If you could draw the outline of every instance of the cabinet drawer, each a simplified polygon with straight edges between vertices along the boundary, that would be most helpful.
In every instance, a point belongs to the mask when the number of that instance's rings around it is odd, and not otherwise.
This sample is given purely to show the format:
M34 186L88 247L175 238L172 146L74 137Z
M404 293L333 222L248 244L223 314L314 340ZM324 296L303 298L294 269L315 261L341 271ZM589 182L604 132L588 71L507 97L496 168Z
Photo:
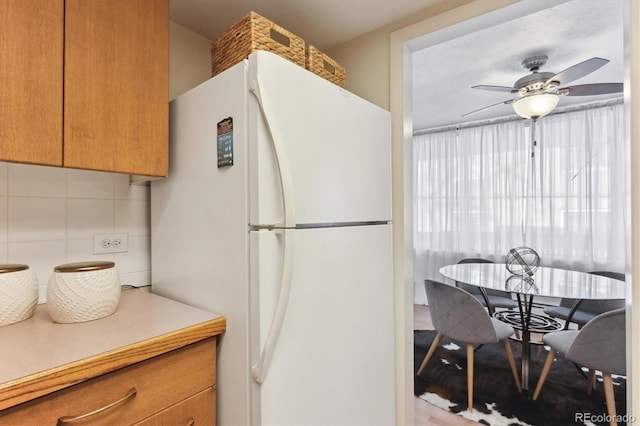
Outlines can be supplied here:
M216 414L215 407L215 389L209 388L171 407L136 424L136 426L155 426L174 425L178 426L203 425L210 426L215 425L215 418Z
M74 417L93 412L112 404L114 405L86 418L82 423L77 421L72 424L111 425L122 425L136 423L199 392L215 385L216 338L210 338L104 375L5 410L0 411L0 424L41 425L55 425L60 417ZM129 392L135 388L135 395Z

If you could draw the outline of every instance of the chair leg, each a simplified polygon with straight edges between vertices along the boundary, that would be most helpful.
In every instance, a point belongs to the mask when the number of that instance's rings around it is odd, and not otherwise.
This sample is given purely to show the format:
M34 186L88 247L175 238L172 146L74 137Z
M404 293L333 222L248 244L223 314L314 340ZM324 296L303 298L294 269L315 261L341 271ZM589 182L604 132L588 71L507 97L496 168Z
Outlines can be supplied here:
M473 410L473 380L474 358L474 348L472 344L467 344L467 369L468 391L468 410L471 411Z
M612 379L610 373L603 373L603 379L605 398L606 403L607 407L607 412L609 416L611 426L617 426L616 415L616 410Z
M532 399L536 400L540 392L544 382L545 381L557 353L558 352L550 347L549 353L546 360L544 365L539 379L534 392Z
M595 387L596 380L595 382L596 372L594 369L589 369L588 382L588 386L587 391L590 395Z
M433 354L438 346L443 336L441 333L437 333L425 357L422 362L420 367L416 375L420 375L423 371L427 364L430 358Z
M521 384L518 373L516 367L512 351L508 339L503 340L503 341L508 360L517 388L520 393L522 392Z

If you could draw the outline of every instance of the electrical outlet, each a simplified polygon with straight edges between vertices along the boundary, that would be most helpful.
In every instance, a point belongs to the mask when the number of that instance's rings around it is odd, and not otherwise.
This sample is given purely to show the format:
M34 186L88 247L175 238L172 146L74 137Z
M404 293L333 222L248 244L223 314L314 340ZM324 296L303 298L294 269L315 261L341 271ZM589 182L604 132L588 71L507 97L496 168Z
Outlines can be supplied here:
M128 251L128 233L123 233L121 234L94 234L94 254L116 253Z

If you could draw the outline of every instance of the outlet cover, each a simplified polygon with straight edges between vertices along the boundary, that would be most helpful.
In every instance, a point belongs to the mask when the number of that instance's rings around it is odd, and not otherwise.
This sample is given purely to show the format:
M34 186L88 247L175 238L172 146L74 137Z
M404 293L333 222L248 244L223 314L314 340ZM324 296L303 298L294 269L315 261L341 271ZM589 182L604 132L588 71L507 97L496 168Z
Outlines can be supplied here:
M94 251L93 249L94 254L117 253L128 251L128 233L119 233L117 234L94 234Z

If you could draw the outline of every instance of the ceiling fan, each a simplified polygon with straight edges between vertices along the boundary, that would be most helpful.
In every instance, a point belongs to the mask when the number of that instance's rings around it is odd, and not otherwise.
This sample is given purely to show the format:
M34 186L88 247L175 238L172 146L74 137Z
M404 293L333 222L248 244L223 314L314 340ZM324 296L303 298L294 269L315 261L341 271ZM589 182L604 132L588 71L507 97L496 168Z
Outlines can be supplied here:
M487 106L462 115L464 116L495 106L503 104L512 104L516 113L522 117L534 120L550 113L556 106L559 100L559 96L589 96L623 92L623 83L602 83L568 86L564 85L587 75L607 64L609 60L597 57L586 60L557 73L538 71L546 63L549 57L543 55L528 58L521 62L523 67L531 73L517 80L512 87L488 85L476 85L471 88L517 94L518 97Z

